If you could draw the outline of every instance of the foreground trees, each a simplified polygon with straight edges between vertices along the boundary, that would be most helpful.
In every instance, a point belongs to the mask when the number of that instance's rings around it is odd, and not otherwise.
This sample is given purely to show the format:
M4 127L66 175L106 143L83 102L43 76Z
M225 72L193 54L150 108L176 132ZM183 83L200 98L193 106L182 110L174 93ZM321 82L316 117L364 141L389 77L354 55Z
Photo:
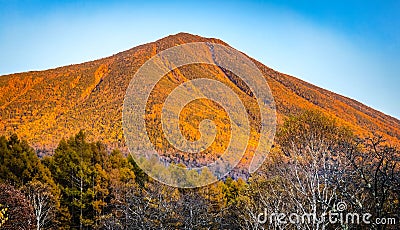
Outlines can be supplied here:
M33 208L35 220L36 220L35 224L37 229L44 229L53 226L57 222L56 217L57 211L59 208L59 197L55 197L58 195L58 192L52 192L52 188L48 185L36 180L30 182L21 189L25 196L30 202Z
M35 225L35 220L33 208L29 200L25 197L23 193L13 187L14 186L4 184L0 184L0 203L4 205L7 209L5 213L7 218L2 225L2 229L7 229L11 230L16 229L34 229Z
M334 119L323 116L320 112L307 111L299 116L289 117L277 134L277 139L282 151L283 155L271 157L276 163L270 167L275 171L269 172L271 176L275 175L281 177L283 181L281 185L288 200L288 210L298 210L299 214L312 214L316 220L311 222L299 223L299 227L311 229L325 229L330 222L323 214L329 212L339 200L337 196L337 190L336 186L332 186L332 182L338 180L342 175L344 168L340 168L342 159L340 155L344 145L351 139L351 133L347 130L337 125Z
M343 179L338 184L339 192L343 197L353 208L359 212L368 212L377 218L395 218L400 225L400 153L397 149L387 145L383 139L379 137L368 138L364 140L356 140L354 145L348 148L343 157L345 157L349 172L343 175ZM385 226L372 224L375 229L384 229Z
M87 143L83 132L80 132L74 137L66 141L62 140L53 157L47 159L46 162L50 170L55 181L58 185L61 191L61 205L68 209L64 214L66 218L70 218L70 225L77 228L81 228L91 226L97 226L106 205L105 201L109 193L108 189L109 179L106 170L109 164L106 152L104 146L99 143Z
M48 170L42 163L36 154L33 148L28 145L26 141L22 141L18 139L17 135L14 134L7 139L6 137L2 136L0 138L0 181L7 181L14 185L19 186L27 183L32 180L36 179L49 184L53 184L52 178L49 176L50 174Z
M279 145L271 151L270 157L262 167L249 181L249 186L244 195L240 210L244 210L240 214L242 228L263 229L356 229L360 228L369 229L396 229L397 225L379 225L375 223L375 218L394 218L398 225L399 218L400 178L399 151L385 143L380 137L361 139L354 137L349 130L338 125L334 119L325 116L318 112L307 111L297 116L289 117L279 131L276 138ZM329 218L329 213L335 213L339 214L356 213L360 215L364 213L370 213L372 217L369 224L364 223L360 220L346 220L333 222ZM276 216L281 213L287 215L283 221ZM294 223L290 223L289 215L293 213L292 218ZM265 224L260 224L260 216L262 220ZM337 204L343 205L338 208Z
M278 131L275 145L264 165L246 181L241 179L235 180L229 178L206 187L195 189L177 189L159 183L146 176L130 157L125 157L120 151L114 150L109 154L101 143L91 143L86 141L85 134L81 132L67 140L61 141L53 156L40 159L35 155L33 149L14 135L9 138L0 137L0 225L6 229L200 229L397 229L400 219L400 196L399 151L386 143L380 136L363 139L356 138L348 129L342 127L332 118L327 117L318 112L307 111L301 114L288 118ZM372 215L371 223L330 222L328 218L324 218L324 214L338 212L339 208L344 213L368 213ZM285 221L279 221L277 215L270 214L288 214L293 213L310 218L310 221L298 221L292 224L286 216ZM395 218L397 224L381 225L374 222L375 218ZM343 208L336 206L340 201L347 206Z
M51 226L55 226L56 222L54 215L59 212L58 199L59 191L53 179L49 170L41 161L30 146L24 141L19 140L15 134L8 138L0 137L0 204L6 207L7 221L4 221L4 228L14 229L18 228L25 229L30 229L34 228L41 229Z

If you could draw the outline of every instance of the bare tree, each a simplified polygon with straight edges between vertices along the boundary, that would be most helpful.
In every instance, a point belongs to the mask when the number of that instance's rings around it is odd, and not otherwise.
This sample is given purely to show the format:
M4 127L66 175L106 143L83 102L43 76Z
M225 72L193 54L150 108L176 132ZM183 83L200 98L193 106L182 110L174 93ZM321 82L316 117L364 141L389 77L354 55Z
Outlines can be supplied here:
M389 146L381 136L377 136L364 139L358 139L342 153L347 161L347 170L337 187L345 200L357 211L361 213L366 212L371 213L376 218L394 218L400 221L400 207L399 203L400 193L400 152L396 148ZM375 229L383 229L393 227L389 225L377 225L373 222L368 228Z
M400 193L400 154L397 149L389 145L380 136L364 139L359 139L353 136L348 130L337 125L334 119L328 118L317 112L308 111L298 116L289 117L278 133L277 138L277 145L270 154L269 159L257 173L249 181L249 188L242 196L243 203L237 211L241 228L246 229L356 229L397 229L397 225L377 225L372 221L368 224L356 221L331 223L325 214L339 211L335 205L339 202L345 202L346 206L344 211L348 213L352 211L358 214L369 213L375 218L391 218L395 221L399 220L400 207L399 203ZM267 219L265 224L260 224L259 215L265 212L264 219L268 218L271 213L282 213L287 215L283 222ZM299 216L306 214L312 217L311 221L297 220L292 223L288 224L289 219L288 214L295 213Z
M29 200L21 192L10 185L0 183L0 203L7 207L8 220L2 225L2 229L11 229L9 230L18 229L26 229L28 230L35 229L35 219L33 213L33 209L31 204Z
M337 188L332 182L337 176L341 166L339 165L341 161L338 154L341 150L343 143L350 139L351 136L348 130L337 125L335 120L325 116L321 112L307 111L302 114L288 119L278 133L277 139L283 154L273 161L277 164L276 173L286 182L282 184L293 205L292 209L302 215L307 214L311 214L315 221L302 221L297 226L307 229L326 229L329 220L325 216L334 206L337 201Z
M54 220L56 212L56 202L54 197L49 186L38 181L32 181L21 189L25 194L27 198L31 203L33 207L36 221L36 228L37 230L49 228L53 227L54 223Z
M270 222L269 214L275 213L279 213L284 210L288 210L288 197L282 185L282 178L275 176L267 178L263 172L252 176L248 182L249 184L248 189L245 190L240 197L240 201L237 205L233 206L231 210L235 212L237 216L236 225L243 229L284 229L290 227L287 224L274 222Z

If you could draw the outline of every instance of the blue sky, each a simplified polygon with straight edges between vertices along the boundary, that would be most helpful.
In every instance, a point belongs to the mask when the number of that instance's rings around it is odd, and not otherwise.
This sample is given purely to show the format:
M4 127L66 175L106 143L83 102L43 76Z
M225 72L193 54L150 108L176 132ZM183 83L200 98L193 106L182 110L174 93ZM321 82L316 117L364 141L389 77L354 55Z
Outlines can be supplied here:
M0 75L31 70L40 70L97 59L179 32L187 32L207 37L219 38L276 70L293 75L311 83L357 100L392 116L400 118L400 57L400 1L298 1L294 0L282 1L253 1L243 2L231 1L199 2L157 1L149 3L129 1L34 1L0 0Z

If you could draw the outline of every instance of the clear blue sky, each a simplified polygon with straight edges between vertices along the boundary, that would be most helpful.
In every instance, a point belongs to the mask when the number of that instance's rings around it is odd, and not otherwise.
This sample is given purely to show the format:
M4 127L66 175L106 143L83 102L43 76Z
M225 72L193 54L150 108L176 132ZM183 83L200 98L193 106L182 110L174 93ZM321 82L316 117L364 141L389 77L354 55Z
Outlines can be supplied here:
M286 1L210 2L191 2L163 1L149 3L129 1L115 3L110 1L34 1L0 0L0 75L31 70L40 70L97 59L179 32L187 32L208 37L217 37L278 71L290 74L314 84L352 98L400 119L400 1L341 1L302 1L290 0Z

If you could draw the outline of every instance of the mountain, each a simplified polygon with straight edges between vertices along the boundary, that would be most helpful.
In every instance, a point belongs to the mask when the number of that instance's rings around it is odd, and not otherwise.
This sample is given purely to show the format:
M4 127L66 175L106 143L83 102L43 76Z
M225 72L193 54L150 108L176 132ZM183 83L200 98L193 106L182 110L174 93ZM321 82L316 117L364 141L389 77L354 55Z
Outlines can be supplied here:
M34 71L0 76L0 135L9 135L15 132L22 138L26 139L39 152L51 152L58 144L62 138L67 138L77 133L81 128L85 130L89 140L100 140L110 148L125 148L121 122L122 108L125 92L132 77L141 65L158 52L177 45L192 42L210 42L229 45L218 39L202 37L185 33L179 33L102 59L43 71ZM280 124L286 116L297 113L305 109L317 110L337 119L338 123L348 126L359 136L367 136L372 133L384 136L391 144L396 145L400 143L400 121L373 109L356 101L310 84L292 76L276 71L253 59L252 59L266 78L275 100L277 112L277 119ZM151 105L151 113L147 117L149 121L148 129L153 141L158 143L160 148L169 148L163 139L159 129L156 112L160 112L162 100L175 86L191 78L202 77L212 75L230 87L251 107L254 100L239 80L233 74L211 65L199 64L191 68L181 68L172 71L163 78L164 83L159 87L155 89ZM190 116L196 120L209 115L202 113L202 108L213 108L211 112L218 110L218 106L208 101L198 101L200 109L190 108L184 113L184 120ZM187 138L199 138L195 123L187 122L183 131ZM220 152L226 144L222 142L211 147ZM221 113L216 116L217 124L224 123L223 117L225 113ZM250 122L257 123L257 116L253 116Z

